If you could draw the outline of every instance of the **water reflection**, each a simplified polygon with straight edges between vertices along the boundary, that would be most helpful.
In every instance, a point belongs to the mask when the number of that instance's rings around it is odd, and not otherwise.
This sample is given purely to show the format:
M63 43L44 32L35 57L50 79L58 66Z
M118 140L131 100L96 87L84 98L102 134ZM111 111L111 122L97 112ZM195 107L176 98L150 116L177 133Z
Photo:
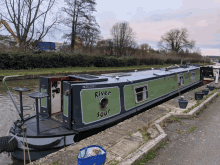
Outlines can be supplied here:
M6 136L7 133L10 127L14 120L19 118L19 116L2 82L0 82L0 136ZM15 102L19 108L20 110L19 92L15 91L11 88L18 87L24 88L23 87L27 86L27 88L32 90L29 92L23 92L23 105L26 106L28 105L33 107L34 99L31 98L26 95L29 93L39 91L39 79L29 79L25 80L18 80L6 81L7 84L12 94L13 98ZM23 161L19 161L11 158L11 156L8 157L8 154L4 153L0 153L0 164L1 164L24 165ZM34 108L31 109L33 110L24 111L24 115L26 114L30 114L34 113Z

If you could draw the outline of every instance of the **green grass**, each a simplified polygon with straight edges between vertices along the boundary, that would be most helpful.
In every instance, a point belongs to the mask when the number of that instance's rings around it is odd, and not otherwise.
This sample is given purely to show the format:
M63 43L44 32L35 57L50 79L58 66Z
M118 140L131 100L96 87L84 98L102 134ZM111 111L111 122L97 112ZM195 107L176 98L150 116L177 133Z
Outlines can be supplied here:
M167 114L162 114L161 117L165 116Z
M112 160L108 163L110 163L110 165L117 165L119 162L120 161Z
M149 151L147 155L146 154L145 158L137 162L135 165L142 165L146 164L149 160L153 159L156 155L155 151Z
M176 129L176 131L178 134L182 134L182 132L178 129Z
M31 75L48 74L57 74L62 73L79 72L92 72L109 71L117 71L115 72L126 70L144 69L157 68L162 67L166 67L170 65L143 65L141 66L136 66L118 67L76 67L58 68L41 68L22 70L1 70L0 76L18 75Z
M96 72L105 72L112 71L119 72L125 70L132 70L145 69L158 68L170 66L172 64L168 64L164 65L146 65L136 66L118 67L75 67L57 68L38 68L34 69L16 70L0 70L0 76L20 75L34 75L51 74L70 73L74 73L74 72L78 73L85 72L83 73Z
M146 143L149 139L150 141L150 135L151 134L147 133L147 129L150 127L144 126L143 125L141 129L138 129L139 132L140 130L140 132L144 138L144 139Z
M153 159L154 157L155 159L156 153L160 148L164 148L166 144L166 142L162 142L159 147L155 150L151 151L149 151L145 157L141 160L140 160L134 165L145 165L148 161Z
M172 116L166 120L167 123L178 122L180 122L180 118L176 118L173 116Z
M164 128L170 123L175 122L180 122L181 124L181 122L180 118L176 118L173 116L170 117L164 121L162 122L161 127Z
M159 150L160 148L164 148L166 144L166 142L162 142L158 148L156 149Z
M56 162L54 162L53 165L59 165L58 161Z
M194 131L196 128L197 127L194 126L190 127L188 131L186 131L186 134Z

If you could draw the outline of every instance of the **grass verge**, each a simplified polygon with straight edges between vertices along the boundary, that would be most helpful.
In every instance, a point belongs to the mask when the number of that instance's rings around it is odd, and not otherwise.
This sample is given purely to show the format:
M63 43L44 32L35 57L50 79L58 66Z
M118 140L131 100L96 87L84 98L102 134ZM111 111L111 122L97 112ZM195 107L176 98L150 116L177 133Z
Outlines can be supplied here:
M146 69L155 68L166 67L170 65L143 65L141 66L137 66L119 67L76 67L58 68L40 68L24 70L1 70L0 76L8 76L17 74L22 75L31 75L48 74L54 74L78 72L89 72L112 71L116 71L116 72L125 70L129 70Z
M151 151L149 151L145 157L141 160L140 160L134 165L143 165L147 163L148 161L153 159L156 155L158 150L165 147L166 143L167 142L162 142L159 147L155 150Z
M194 131L196 128L197 127L194 126L190 127L188 131L184 132L187 134Z
M147 133L147 131L149 128L150 124L147 125L149 126L142 126L142 128L137 130L142 134L142 135L144 139L145 142L149 141L151 138L150 139L150 135L151 134Z
M141 70L154 68L158 68L167 67L171 65L169 64L165 64L167 65L146 65L136 66L118 67L76 67L58 68L42 68L18 70L0 70L0 76L20 75L35 75L50 74L55 75L53 74L68 73L75 73L73 72L79 73L83 72L84 73L97 72L97 74L100 72L108 72L113 71L118 72L128 70L135 70L139 69Z

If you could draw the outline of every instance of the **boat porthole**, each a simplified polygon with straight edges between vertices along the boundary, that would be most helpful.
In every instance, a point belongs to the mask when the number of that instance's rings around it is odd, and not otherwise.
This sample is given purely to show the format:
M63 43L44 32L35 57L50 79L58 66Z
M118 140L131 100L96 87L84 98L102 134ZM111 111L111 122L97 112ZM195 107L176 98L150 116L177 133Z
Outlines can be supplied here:
M108 105L108 98L104 97L100 99L99 103L99 107L101 111L107 110L106 109Z

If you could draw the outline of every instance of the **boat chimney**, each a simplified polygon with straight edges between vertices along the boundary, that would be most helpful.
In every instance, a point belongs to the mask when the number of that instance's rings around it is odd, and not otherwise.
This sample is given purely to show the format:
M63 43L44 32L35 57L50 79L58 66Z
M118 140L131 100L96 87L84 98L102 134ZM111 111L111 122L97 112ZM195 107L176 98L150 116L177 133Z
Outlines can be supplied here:
M119 77L118 76L114 77L118 80L119 80Z

